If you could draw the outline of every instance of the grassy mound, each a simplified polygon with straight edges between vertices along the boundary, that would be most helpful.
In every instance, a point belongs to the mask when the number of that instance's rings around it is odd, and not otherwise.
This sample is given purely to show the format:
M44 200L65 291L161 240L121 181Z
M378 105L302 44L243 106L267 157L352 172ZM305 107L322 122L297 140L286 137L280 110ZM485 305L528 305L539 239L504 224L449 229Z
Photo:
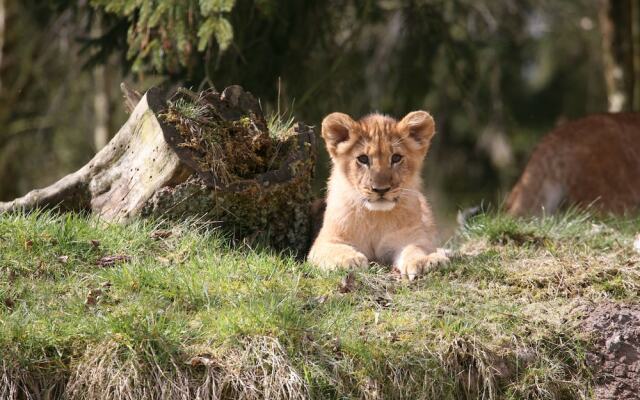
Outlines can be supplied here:
M396 280L381 266L347 276L345 272L323 272L285 256L246 248L229 248L216 232L191 224L177 224L166 230L149 221L126 225L105 225L92 218L70 214L0 215L0 399L26 398L27 394L71 399L314 398L425 398L434 399L481 398L583 398L593 391L593 378L584 360L592 339L580 330L580 322L591 304L602 301L637 302L640 284L637 264L640 260L632 248L633 234L640 230L640 219L612 219L595 221L582 213L525 222L495 215L478 217L452 243L457 255L450 265L411 284Z

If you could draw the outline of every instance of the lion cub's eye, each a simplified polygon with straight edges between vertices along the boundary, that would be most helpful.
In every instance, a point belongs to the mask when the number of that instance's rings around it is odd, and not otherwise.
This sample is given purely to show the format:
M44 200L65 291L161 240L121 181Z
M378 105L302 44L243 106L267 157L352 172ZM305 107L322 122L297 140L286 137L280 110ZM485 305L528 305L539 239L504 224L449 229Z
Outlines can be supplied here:
M368 156L363 154L357 157L357 161L362 164L367 165L369 164L369 158Z
M403 157L402 155L398 154L393 154L391 158L392 165L393 164L395 164L401 161Z

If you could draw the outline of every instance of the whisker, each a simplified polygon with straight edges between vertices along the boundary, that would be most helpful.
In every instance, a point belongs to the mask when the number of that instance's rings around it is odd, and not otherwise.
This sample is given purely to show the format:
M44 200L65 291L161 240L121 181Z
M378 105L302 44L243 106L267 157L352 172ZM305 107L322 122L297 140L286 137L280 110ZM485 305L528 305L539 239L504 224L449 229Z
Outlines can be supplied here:
M401 188L397 189L402 192L406 192L415 194L419 194L420 196L421 192L420 191L412 189Z

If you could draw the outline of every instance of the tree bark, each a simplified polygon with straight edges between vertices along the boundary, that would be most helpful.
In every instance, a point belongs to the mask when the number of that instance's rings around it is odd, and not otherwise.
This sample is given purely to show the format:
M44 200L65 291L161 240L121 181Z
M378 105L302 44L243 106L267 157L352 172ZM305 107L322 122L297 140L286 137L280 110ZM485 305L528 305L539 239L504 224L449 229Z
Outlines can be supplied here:
M92 72L94 79L94 85L95 89L93 102L94 108L94 122L95 120L93 139L96 151L100 150L107 145L109 138L109 95L108 72L106 65L101 64L95 66ZM102 34L102 18L98 13L93 25L92 32L93 37L100 37Z
M101 150L108 143L109 137L109 100L107 82L107 74L105 66L101 65L96 67L93 72L95 86L96 90L94 94L94 114L95 118L94 135L93 134L95 150Z

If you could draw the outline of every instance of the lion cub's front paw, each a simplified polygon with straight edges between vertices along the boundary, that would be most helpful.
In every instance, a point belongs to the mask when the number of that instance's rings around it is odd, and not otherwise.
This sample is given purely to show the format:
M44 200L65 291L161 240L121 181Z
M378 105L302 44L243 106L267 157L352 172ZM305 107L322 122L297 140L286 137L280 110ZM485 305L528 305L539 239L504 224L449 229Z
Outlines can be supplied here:
M407 278L412 281L417 277L436 268L437 266L445 264L450 261L445 249L438 248L436 251L427 255L423 255L415 257L407 257L400 262L396 267L400 274L401 278Z
M332 269L345 268L350 269L363 268L367 268L369 264L367 257L362 254L357 252L351 253L337 254L328 258L325 262L327 268Z
M449 254L450 255L452 250L448 250L443 248L437 248L436 251L428 255L431 264L430 265L434 268L441 265L444 265L450 262Z
M324 251L320 253L314 253L310 255L309 260L322 268L331 270L344 268L345 269L366 268L369 266L369 262L366 256L354 249L332 248L331 251Z

